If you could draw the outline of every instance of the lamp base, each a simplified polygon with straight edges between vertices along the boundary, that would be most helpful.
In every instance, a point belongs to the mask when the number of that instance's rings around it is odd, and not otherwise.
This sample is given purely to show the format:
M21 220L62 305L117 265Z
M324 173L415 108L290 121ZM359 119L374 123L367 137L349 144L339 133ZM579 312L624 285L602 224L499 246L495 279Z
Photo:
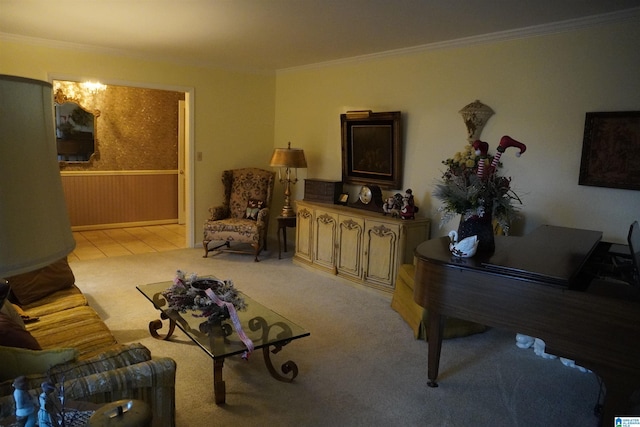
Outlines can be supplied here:
M296 214L292 207L287 205L288 206L284 206L281 212L280 216L285 217L295 217L296 215Z

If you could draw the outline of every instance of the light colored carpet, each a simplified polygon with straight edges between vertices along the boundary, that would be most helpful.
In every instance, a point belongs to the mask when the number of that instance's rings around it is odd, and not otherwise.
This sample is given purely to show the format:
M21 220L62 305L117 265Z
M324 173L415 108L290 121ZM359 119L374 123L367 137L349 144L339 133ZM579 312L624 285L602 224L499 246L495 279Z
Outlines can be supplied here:
M277 260L277 253L265 253L257 264L250 255L223 254L202 259L202 249L184 249L173 251L76 262L71 263L77 283L120 342L141 342L152 350L152 354L173 357L177 362L177 426L216 426L493 426L597 426L597 420L593 413L599 389L596 376L563 366L559 360L546 360L515 346L514 332L493 329L483 334L444 341L438 389L427 388L427 343L413 339L412 332L390 305L390 296L294 265L289 258ZM217 407L213 400L212 360L178 329L172 342L157 341L149 336L148 321L158 318L158 313L134 286L141 284L172 280L177 269L232 280L242 292L311 331L311 336L293 342L272 358L276 366L290 359L296 362L301 372L292 384L275 381L267 371L260 351L254 353L248 362L236 357L225 360L224 377L227 389L227 405Z

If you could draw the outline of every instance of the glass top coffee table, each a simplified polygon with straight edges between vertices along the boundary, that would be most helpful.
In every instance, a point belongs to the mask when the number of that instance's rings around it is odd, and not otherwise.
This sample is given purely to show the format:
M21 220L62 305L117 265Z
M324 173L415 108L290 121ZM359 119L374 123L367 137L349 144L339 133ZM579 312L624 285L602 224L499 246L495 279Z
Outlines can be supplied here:
M234 355L242 355L247 349L233 326L231 319L227 319L217 324L208 323L204 317L196 317L201 313L192 309L183 314L170 309L162 292L170 288L173 282L169 281L137 286L138 290L160 311L161 320L150 321L149 330L153 338L168 340L177 326L192 340L213 359L215 404L225 404L226 390L222 375L224 359ZM284 363L281 368L283 376L276 370L271 361L270 352L276 354L291 341L311 335L306 330L255 301L239 291L247 306L246 310L237 312L241 326L246 336L252 340L256 350L262 349L266 366L272 376L279 381L290 382L298 375L297 365L291 360ZM169 320L168 331L164 334L157 333L163 326L163 320Z

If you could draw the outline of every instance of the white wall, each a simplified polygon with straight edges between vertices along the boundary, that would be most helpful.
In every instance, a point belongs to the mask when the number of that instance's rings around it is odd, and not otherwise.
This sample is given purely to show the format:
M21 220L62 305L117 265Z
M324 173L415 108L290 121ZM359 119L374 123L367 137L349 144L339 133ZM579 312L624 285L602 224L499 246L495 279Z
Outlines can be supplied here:
M195 220L193 233L196 243L201 239L201 227L209 206L221 198L220 171L250 164L267 168L273 147L285 147L287 142L306 151L309 168L300 172L300 178L341 179L340 113L353 109L381 111L401 110L404 116L405 164L403 189L412 188L422 214L433 218L432 235L443 235L455 223L439 229L437 210L439 202L430 198L434 180L440 175L441 161L466 144L466 130L458 111L477 98L497 112L489 121L481 137L494 149L501 135L507 134L528 144L527 154L517 160L510 151L503 157L506 171L524 200L523 211L526 221L513 231L527 232L543 223L602 230L607 240L624 241L628 223L640 217L640 195L639 191L577 186L585 112L640 110L640 17L624 22L546 36L371 59L328 66L279 72L276 77L193 67L5 41L0 41L0 72L45 80L51 73L150 84L193 87L195 95L195 151L203 152L203 161L195 163ZM275 186L274 207L282 206L282 185ZM303 198L303 181L293 187L295 198ZM273 225L269 233L275 236Z
M105 83L110 83L159 88L179 87L192 88L194 96L194 152L202 152L202 161L194 162L194 226L192 233L196 246L200 246L202 241L202 226L208 215L208 208L222 202L221 172L226 169L251 166L269 169L269 162L273 148L273 140L275 77L271 75L255 74L191 66L58 48L54 45L36 44L0 40L0 73L37 79L46 81L50 75L66 76L81 79L98 79Z
M489 121L482 134L494 153L501 135L508 135L527 144L529 150L519 159L509 150L503 157L504 171L513 178L513 186L522 197L524 221L514 226L516 234L526 233L543 224L602 230L607 241L625 241L629 223L640 218L640 191L578 186L585 112L640 110L640 17L631 20L551 35L362 60L322 66L279 71L276 80L275 146L283 146L290 140L293 146L305 149L309 168L299 174L301 178L341 179L340 114L353 109L403 112L405 148L403 189L412 188L422 215L433 218L432 236L444 235L455 223L439 229L438 200L430 197L434 181L440 176L442 160L452 155L466 144L466 130L458 110L477 99L491 107L496 113ZM304 185L294 185L295 198L302 198Z

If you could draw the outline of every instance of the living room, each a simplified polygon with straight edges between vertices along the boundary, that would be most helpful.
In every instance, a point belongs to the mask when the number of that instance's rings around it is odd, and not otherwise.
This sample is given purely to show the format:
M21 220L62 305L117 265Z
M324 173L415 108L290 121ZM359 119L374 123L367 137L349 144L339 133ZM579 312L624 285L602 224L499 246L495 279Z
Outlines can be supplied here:
M514 233L522 234L544 223L602 230L606 240L624 242L628 225L638 215L640 199L630 190L579 186L578 180L586 111L628 111L637 109L637 15L571 30L552 28L551 34L521 34L507 39L409 51L276 71L271 74L232 71L221 68L208 68L61 48L59 44L5 37L1 41L1 73L46 80L53 74L99 79L107 83L116 81L134 85L194 88L193 155L200 152L202 160L193 160L193 201L189 234L197 245L210 206L220 200L223 191L218 181L222 170L248 166L267 167L274 147L285 147L290 140L293 147L305 149L309 167L298 171L301 178L341 180L340 114L349 110L402 111L404 124L404 164L403 187L411 188L422 215L432 218L431 236L446 234L437 222L439 202L431 197L432 186L442 171L441 161L459 151L466 142L466 129L458 110L477 99L495 110L481 135L494 151L502 135L509 135L530 147L524 156L505 163L505 173L522 196L524 223L514 224ZM303 198L303 185L293 185L293 200ZM273 192L276 205L282 204L282 191ZM241 143L243 150L226 149ZM355 189L351 189L351 201L355 201Z
M495 110L481 135L494 151L503 134L528 144L526 153L518 159L509 151L504 155L505 170L522 199L522 220L513 225L512 233L521 236L544 224L603 231L604 240L623 243L630 223L639 217L640 199L633 190L578 185L586 112L637 111L640 104L640 51L636 48L640 37L640 12L636 10L596 20L585 20L445 43L277 70L270 73L198 65L108 53L100 50L76 49L71 45L12 36L0 37L0 73L49 81L52 75L155 88L180 87L193 91L192 190L187 240L199 259L202 227L210 207L222 199L221 171L250 166L268 169L273 149L292 143L292 147L304 149L308 167L298 170L300 182L306 178L341 180L341 150L340 115L350 110L403 111L404 185L396 191L412 188L421 216L431 218L431 237L444 236L453 225L439 227L439 201L430 194L443 169L442 161L462 149L466 142L466 129L458 110L477 99ZM234 269L259 270L248 256L218 267L216 258L187 265L183 258L162 258L173 269L192 267L202 274L234 274ZM126 270L131 275L132 285L165 279ZM274 208L283 204L282 186L278 183L274 192ZM113 316L123 316L113 325L124 332L126 314L114 308ZM98 288L106 282L97 280L92 288L98 296L109 299L109 293ZM303 184L293 185L293 199L303 199ZM94 265L85 265L76 273L85 279ZM242 421L242 407L234 406L230 411ZM270 273L277 274L277 259L269 260ZM271 216L270 239L275 240L275 218ZM353 202L358 191L355 187L347 189ZM166 354L167 350L155 344L154 353ZM208 382L210 361L203 358ZM276 296L260 295L275 305ZM99 268L119 268L111 261ZM181 410L194 410L196 404L190 403ZM287 298L285 291L274 291L278 297ZM250 375L265 375L252 367ZM205 261L211 261L211 271L205 270ZM296 357L301 363L305 352ZM93 296L98 305L106 304ZM178 357L180 351L168 350ZM278 390L278 383L269 390Z

